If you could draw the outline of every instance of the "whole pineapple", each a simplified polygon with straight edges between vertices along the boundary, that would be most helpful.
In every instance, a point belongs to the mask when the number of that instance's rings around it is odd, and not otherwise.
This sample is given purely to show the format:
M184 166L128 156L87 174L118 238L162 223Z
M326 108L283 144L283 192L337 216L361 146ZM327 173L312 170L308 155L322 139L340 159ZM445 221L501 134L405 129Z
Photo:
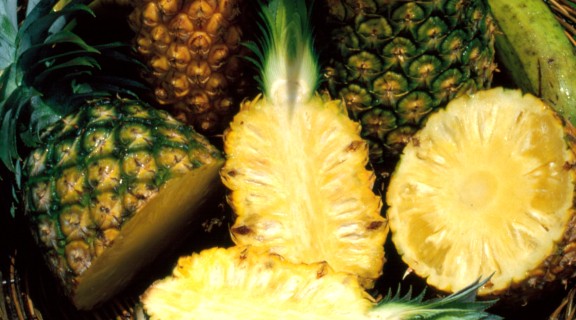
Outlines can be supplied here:
M221 133L237 110L239 100L243 98L246 77L244 73L244 61L241 57L244 47L240 45L243 40L243 30L240 23L241 19L243 0L132 0L133 11L130 15L130 24L135 33L135 47L151 70L149 77L154 87L154 93L157 101L171 111L178 119L194 126L197 131L204 133Z
M89 309L111 297L128 284L132 277L185 231L185 226L192 221L198 208L218 184L218 172L223 163L221 153L202 136L169 115L140 101L128 85L133 80L115 77L110 73L101 74L97 70L105 56L121 57L121 51L109 45L91 46L74 33L75 19L86 19L89 9L79 0L55 7L56 1L31 2L25 19L19 25L16 5L10 0L1 0L3 24L2 63L0 106L2 121L2 161L15 173L11 179L21 188L17 213L23 212L47 263L76 307L80 309Z
M325 0L324 4L327 11L327 27L332 32L326 44L324 58L327 62L325 88L336 98L343 99L351 117L362 124L362 137L369 141L372 162L376 164L396 159L404 146L423 124L428 115L459 95L490 87L495 64L494 40L495 24L485 0L431 0L417 1L395 0Z
M574 260L576 212L574 206L576 175L574 168L576 162L575 129L551 108L536 97L516 90L496 88L456 98L446 108L433 115L405 148L387 189L388 215L394 244L408 267L429 284L443 291L455 292L477 278L493 275L479 291L481 295L497 295L517 303L542 297L543 293L572 279L576 271Z
M423 294L413 298L408 294L404 296L390 294L378 301L365 292L356 277L346 273L336 272L325 263L301 264L292 263L280 256L258 248L237 246L230 248L211 248L189 256L181 257L171 275L152 284L141 297L142 307L137 314L136 319L168 320L195 319L290 320L294 319L339 320L355 319L363 320L454 319L501 319L484 311L492 305L493 301L474 301L476 288L482 283L476 283L456 294L431 300L423 300Z
M367 143L359 136L360 126L348 118L343 103L315 94L319 76L317 60L312 47L312 36L306 4L300 1L278 5L277 0L262 12L263 22L261 29L265 31L261 47L251 46L261 60L255 61L260 68L263 95L242 104L240 112L235 116L224 136L224 148L227 158L221 173L224 184L230 189L229 202L237 216L231 231L235 244L267 247L291 261L310 263L325 261L335 270L359 274L365 286L372 286L374 280L380 276L384 262L384 244L388 231L387 222L381 215L382 200L372 189L375 179L374 173L366 168L368 157Z

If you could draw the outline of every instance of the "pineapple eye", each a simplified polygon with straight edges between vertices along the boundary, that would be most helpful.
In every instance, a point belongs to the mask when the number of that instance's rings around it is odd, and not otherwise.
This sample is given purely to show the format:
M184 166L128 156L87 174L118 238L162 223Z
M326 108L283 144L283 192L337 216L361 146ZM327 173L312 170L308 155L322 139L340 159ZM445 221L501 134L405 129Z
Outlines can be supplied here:
M346 105L347 109L351 111L354 118L357 119L363 111L368 110L372 103L372 99L370 93L364 88L360 86L352 84L341 91L341 97Z
M357 29L358 34L361 36L364 43L368 48L377 48L384 40L389 38L392 36L393 32L392 28L384 17L380 17L367 20L360 24Z
M170 23L169 28L174 37L179 41L183 43L186 43L194 29L192 22L188 16L188 15L184 13L179 13Z
M357 80L363 83L370 83L371 80L381 72L382 68L382 63L380 59L374 54L364 51L361 52L361 53L351 56L348 61L349 69L348 76L349 74L349 80Z
M379 100L374 103L378 104L382 104L387 107L391 107L395 105L398 100L407 93L410 88L408 79L402 75L396 72L388 71L374 81L373 88L373 93L377 98Z

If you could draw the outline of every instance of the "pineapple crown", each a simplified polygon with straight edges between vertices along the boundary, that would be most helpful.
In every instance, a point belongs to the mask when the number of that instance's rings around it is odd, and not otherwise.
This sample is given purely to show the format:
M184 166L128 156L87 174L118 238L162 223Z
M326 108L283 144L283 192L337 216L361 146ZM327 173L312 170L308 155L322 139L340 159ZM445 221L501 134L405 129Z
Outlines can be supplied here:
M41 143L41 133L49 126L78 107L87 100L116 95L127 95L136 96L147 88L143 83L123 73L132 67L145 68L128 50L129 44L118 41L93 45L85 42L76 30L81 19L88 19L95 16L89 6L90 0L0 0L0 156L2 172L6 170L13 175L11 182L15 191L20 188L22 161L20 154L24 150L35 147ZM111 68L121 63L123 68ZM15 203L18 197L14 196Z
M319 78L319 69L317 55L313 47L313 34L310 19L310 14L305 1L301 0L271 0L268 5L261 4L260 16L263 22L259 25L262 35L257 43L247 43L246 46L255 53L257 59L247 58L255 64L260 71L260 76L258 80L265 97L275 104L287 104L292 107L295 103L308 101L317 89Z

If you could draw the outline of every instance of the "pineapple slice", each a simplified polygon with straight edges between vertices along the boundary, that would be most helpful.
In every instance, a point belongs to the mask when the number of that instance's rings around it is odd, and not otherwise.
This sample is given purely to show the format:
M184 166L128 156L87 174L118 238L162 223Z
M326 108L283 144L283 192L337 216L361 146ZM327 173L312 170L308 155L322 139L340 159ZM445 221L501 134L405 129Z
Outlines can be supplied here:
M408 266L431 285L447 292L459 290L475 279L493 274L491 281L481 288L480 295L493 295L514 289L525 292L543 289L548 282L564 279L573 274L574 220L574 186L576 182L575 171L574 128L536 97L513 90L495 88L451 101L445 110L431 116L426 125L408 144L392 177L387 191L388 213L393 241Z
M141 297L142 304L137 311L137 319L171 320L188 319L203 320L224 319L261 320L276 319L280 320L297 319L335 320L364 319L487 319L493 316L483 311L493 302L473 302L478 283L457 294L442 299L422 301L422 295L412 299L408 296L389 296L378 303L365 292L355 276L336 272L325 263L303 264L293 264L279 256L260 248L235 246L230 248L212 248L180 259L171 276L153 283Z
M348 118L345 107L342 103L313 93L318 81L318 67L313 50L307 10L304 1L290 2L274 1L263 9L264 25L260 28L269 32L264 37L263 49L253 48L261 59L263 96L244 103L224 136L227 159L221 174L224 183L231 191L229 201L238 217L231 229L236 244L270 247L276 253L291 261L309 263L325 261L334 269L360 275L368 287L381 273L385 258L383 245L388 232L386 220L381 216L382 199L372 191L375 175L366 168L368 161L368 146L360 136L360 125Z
M225 185L232 191L228 199L238 217L231 229L235 243L240 245L269 246L275 252L294 262L308 263L326 261L337 270L355 273L368 280L375 279L380 275L384 260L383 244L388 232L386 221L380 214L381 199L372 192L373 173L365 169L368 153L366 144L359 136L359 126L348 119L340 104L334 101L324 102L319 96L304 105L299 106L303 112L295 113L291 119L284 106L268 105L266 100L259 99L243 104L241 112L237 115L225 137L225 151L229 158L221 172Z

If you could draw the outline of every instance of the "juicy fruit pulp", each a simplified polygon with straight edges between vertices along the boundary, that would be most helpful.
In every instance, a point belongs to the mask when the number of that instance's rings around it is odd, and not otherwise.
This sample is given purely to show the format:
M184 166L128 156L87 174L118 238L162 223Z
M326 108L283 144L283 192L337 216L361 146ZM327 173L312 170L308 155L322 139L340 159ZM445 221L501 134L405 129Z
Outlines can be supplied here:
M270 104L264 98L245 102L225 135L225 150L227 160L222 172L223 183L232 191L228 200L238 217L231 229L234 240L238 245L266 246L291 261L309 263L325 261L335 270L358 274L369 283L379 276L385 259L383 246L388 230L386 221L380 214L381 200L371 189L375 175L367 169L368 153L366 143L360 138L358 124L348 119L339 101L324 101L318 95L306 103L300 103L294 113L289 112L289 106Z
M387 191L388 213L394 243L405 262L420 276L426 278L429 284L446 291L456 291L477 278L493 275L489 283L480 290L480 294L499 294L511 288L527 286L539 287L548 281L560 280L570 268L569 256L572 228L575 174L572 168L575 160L573 128L538 98L515 91L496 88L453 100L446 108L431 116L424 127L408 144L392 177Z
M325 55L329 59L325 85L333 97L344 99L351 118L362 122L362 137L369 141L372 163L380 163L396 158L412 135L422 126L427 116L457 96L490 87L494 68L494 22L484 1L478 0L440 1L398 1L326 0L329 25L332 31Z
M194 217L194 211L218 183L218 171L223 163L222 154L203 137L162 111L155 110L137 101L115 99L94 101L49 127L43 135L44 146L33 151L26 161L24 167L26 203L26 213L32 223L33 233L44 250L49 266L58 277L78 308L89 308L116 293L138 269L147 263L169 243L183 231L182 227Z
M281 257L255 248L233 247L228 249L220 248L212 248L190 256L180 258L172 276L156 282L142 295L144 309L151 319L347 319L353 318L364 313L373 304L352 275L335 273L324 263L310 264L292 264Z
M190 256L180 258L171 275L152 284L141 297L142 307L137 312L137 319L169 320L188 319L236 319L253 320L276 319L289 320L293 319L338 320L356 319L360 320L441 319L499 319L484 312L493 302L475 302L475 292L480 283L475 284L458 293L441 299L423 300L423 294L416 297L389 295L378 302L365 292L355 276L334 271L325 263L295 264L260 248L235 246L230 248L212 248Z

